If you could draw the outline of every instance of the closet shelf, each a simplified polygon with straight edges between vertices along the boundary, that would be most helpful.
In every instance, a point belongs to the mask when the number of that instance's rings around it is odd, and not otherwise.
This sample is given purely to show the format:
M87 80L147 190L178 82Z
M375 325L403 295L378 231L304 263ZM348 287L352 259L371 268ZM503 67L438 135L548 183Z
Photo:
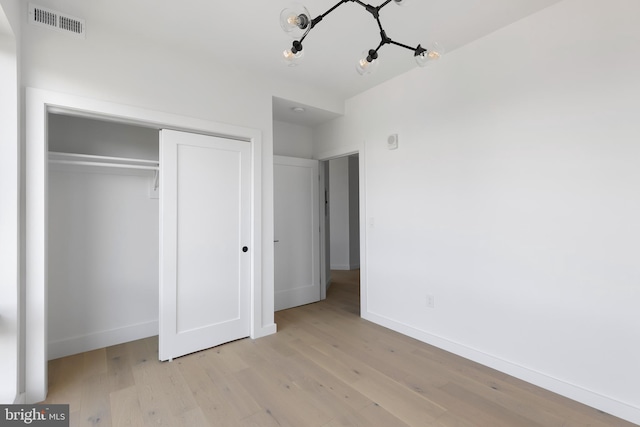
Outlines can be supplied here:
M126 158L83 154L58 152L49 152L49 163L54 164L85 166L132 169L158 171L159 169L159 161L153 160Z

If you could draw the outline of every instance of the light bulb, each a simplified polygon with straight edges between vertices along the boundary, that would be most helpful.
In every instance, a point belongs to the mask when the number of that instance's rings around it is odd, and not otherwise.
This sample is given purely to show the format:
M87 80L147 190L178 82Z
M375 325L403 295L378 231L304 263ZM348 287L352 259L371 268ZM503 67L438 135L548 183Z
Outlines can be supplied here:
M297 4L281 11L280 18L280 25L283 30L294 38L300 38L308 29L311 23L310 14L306 7Z
M424 67L437 60L441 58L445 51L441 44L437 42L431 43L426 50L419 45L416 51L415 60L419 66Z
M370 64L367 60L363 58L364 59L360 59L356 65L356 69L360 75L366 75Z
M284 63L291 67L297 66L304 55L304 51L302 48L302 44L296 41L291 48L283 51L282 54L282 59Z
M377 69L379 61L378 60L378 53L374 50L369 50L368 52L364 52L362 58L357 61L356 66L356 71L361 75L365 75L373 73Z
M406 0L394 0L395 4L398 4L396 5L403 6L405 5L410 1Z

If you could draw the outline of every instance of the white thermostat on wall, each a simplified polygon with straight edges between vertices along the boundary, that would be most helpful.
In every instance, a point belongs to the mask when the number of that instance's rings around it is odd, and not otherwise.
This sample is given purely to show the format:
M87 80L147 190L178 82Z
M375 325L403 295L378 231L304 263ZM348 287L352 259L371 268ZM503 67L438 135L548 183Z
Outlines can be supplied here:
M389 136L387 140L387 148L390 150L394 150L398 148L398 134L393 134Z

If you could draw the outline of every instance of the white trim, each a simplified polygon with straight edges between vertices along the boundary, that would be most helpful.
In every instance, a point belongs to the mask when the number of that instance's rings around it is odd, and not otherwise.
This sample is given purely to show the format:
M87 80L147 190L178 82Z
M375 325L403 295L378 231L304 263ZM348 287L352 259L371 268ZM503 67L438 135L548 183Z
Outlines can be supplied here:
M326 161L355 154L361 153L364 148L364 143L359 147L347 147L334 149L323 152L317 154L314 158L320 161Z
M103 331L49 342L48 347L48 355L50 360L97 349L158 335L158 320L137 324L111 330Z
M20 342L21 327L20 322L20 295L21 289L20 256L21 248L20 227L21 221L20 192L21 188L20 175L21 164L20 125L20 114L21 104L20 97L19 24L12 18L17 18L18 1L15 6L11 5L5 9L0 4L0 74L2 78L0 82L0 154L0 199L2 204L0 222L0 322L2 331L0 335L0 370L2 377L0 384L0 402L7 403L16 398L22 386L20 375L22 352ZM11 23L16 24L13 29Z
M366 251L366 224L366 182L365 149L366 145L364 140L356 147L346 147L329 150L318 154L314 157L320 161L327 161L335 158L358 154L359 164L359 214L360 236L360 267L361 271L360 276L360 309L362 314L367 313L367 285L366 264L367 260ZM327 278L327 291L331 285L330 278Z
M325 183L326 179L325 174L325 166L324 162L318 160L318 173L319 181L317 198L318 196L318 208L319 232L319 263L320 285L320 300L325 300L327 294L329 278L323 277L331 274L327 274L326 245L326 205L325 201L326 189Z
M252 248L252 274L251 278L252 300L251 338L255 338L275 333L275 324L262 325L263 308L269 310L269 301L262 302L262 134L258 130L156 111L27 87L26 92L26 240L26 332L25 379L26 402L33 403L45 400L47 388L47 268L46 264L47 180L47 112L52 110L75 116L91 117L154 128L162 128L186 131L248 141L252 143Z

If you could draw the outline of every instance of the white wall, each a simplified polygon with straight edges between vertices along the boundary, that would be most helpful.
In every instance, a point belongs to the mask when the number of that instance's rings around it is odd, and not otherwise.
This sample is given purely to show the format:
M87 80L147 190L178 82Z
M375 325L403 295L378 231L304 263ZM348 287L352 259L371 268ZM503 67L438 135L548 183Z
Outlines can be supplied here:
M313 155L313 130L309 127L278 121L273 121L273 147L274 155L311 159Z
M349 236L349 167L348 156L329 160L329 205L330 227L330 266L332 270L350 270Z
M349 156L329 160L329 211L330 221L330 267L334 270L352 270L360 267L359 218L359 176L358 156Z
M640 3L634 0L566 0L453 52L429 69L416 69L348 101L345 116L317 130L316 158L340 148L348 151L356 141L364 141L366 248L364 317L640 424L640 351L638 302L640 298L640 194L639 190L640 126ZM400 149L387 151L386 137L399 132ZM435 309L426 308L426 295L435 295Z
M0 94L0 170L0 200L2 204L0 211L0 296L0 362L0 404L14 403L19 393L19 315L19 205L20 201L19 184L20 133L18 112L20 108L19 93L20 84L18 46L20 42L19 5L14 1L3 1L0 5Z
M57 152L74 153L153 160L159 160L159 130L121 123L69 116L57 114L49 114L48 128L49 146L49 151Z
M48 358L52 359L121 343L158 334L159 209L158 200L149 198L149 188L155 178L153 172L105 168L51 165L49 171L49 198L48 331ZM126 125L51 114L48 125L50 150L55 151L158 160L159 135L157 130Z

